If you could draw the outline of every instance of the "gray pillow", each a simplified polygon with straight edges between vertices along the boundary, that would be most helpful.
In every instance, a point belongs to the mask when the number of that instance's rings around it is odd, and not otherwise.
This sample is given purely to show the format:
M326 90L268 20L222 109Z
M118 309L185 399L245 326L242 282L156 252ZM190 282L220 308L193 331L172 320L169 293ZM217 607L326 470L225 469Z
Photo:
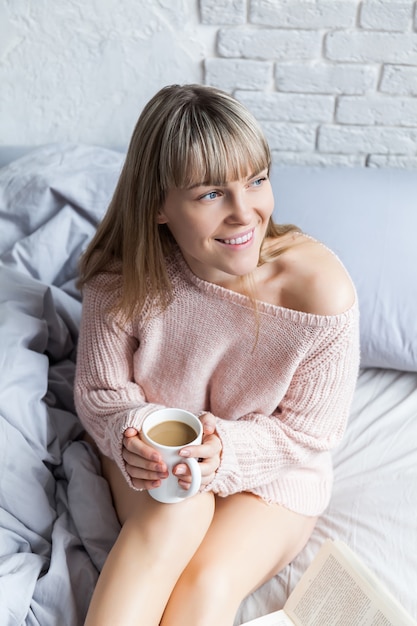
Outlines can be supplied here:
M395 169L294 167L278 167L272 170L271 179L275 196L274 218L278 222L291 222L329 246L339 257L349 272L357 288L361 318L361 366L417 371L417 171Z

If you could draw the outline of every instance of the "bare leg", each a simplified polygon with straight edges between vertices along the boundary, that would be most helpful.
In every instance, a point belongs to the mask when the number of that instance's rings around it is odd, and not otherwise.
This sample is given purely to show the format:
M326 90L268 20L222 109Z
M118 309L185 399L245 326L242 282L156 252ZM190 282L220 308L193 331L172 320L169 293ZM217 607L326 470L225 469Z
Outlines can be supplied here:
M239 604L246 596L287 565L305 545L316 523L316 518L302 516L277 505L268 505L253 495L242 493L224 499L216 498L216 508L213 520L204 540L177 583L168 603L161 626L232 626Z
M212 494L200 494L181 503L172 505L155 502L146 492L135 492L129 488L119 470L111 460L102 458L104 476L108 479L113 495L115 506L122 524L122 529L100 575L87 615L85 626L158 626L169 597L179 577L202 541L212 520L214 508L214 498Z

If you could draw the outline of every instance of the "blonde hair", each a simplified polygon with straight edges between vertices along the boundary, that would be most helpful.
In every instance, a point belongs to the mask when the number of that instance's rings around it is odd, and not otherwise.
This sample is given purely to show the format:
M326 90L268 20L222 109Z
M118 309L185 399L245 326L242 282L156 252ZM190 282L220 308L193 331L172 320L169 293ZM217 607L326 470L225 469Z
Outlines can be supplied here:
M107 211L80 262L80 288L99 272L106 271L112 261L119 260L123 277L122 294L117 309L127 318L132 316L137 307L142 308L148 298L156 306L165 308L171 299L171 286L167 274L165 260L175 243L166 225L157 224L157 216L164 203L169 188L186 188L197 182L218 183L246 176L248 171L259 172L270 168L271 157L268 145L258 123L245 107L228 94L215 88L199 85L173 85L162 88L145 106L135 126L121 174ZM270 220L266 236L278 237L293 227L276 225Z

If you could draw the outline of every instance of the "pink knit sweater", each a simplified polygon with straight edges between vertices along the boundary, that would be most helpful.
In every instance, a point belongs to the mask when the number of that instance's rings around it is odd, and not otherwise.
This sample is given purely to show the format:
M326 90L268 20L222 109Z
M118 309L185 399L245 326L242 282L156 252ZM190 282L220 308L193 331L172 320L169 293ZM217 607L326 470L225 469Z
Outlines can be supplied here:
M308 515L320 514L328 504L332 483L331 450L339 443L343 435L356 382L359 360L357 303L344 313L332 316L315 315L258 302L259 335L256 342L257 321L252 302L247 297L199 279L190 271L178 250L167 262L174 291L173 301L164 313L146 319L146 310L128 325L123 326L108 311L120 291L121 277L117 272L100 274L85 288L75 384L75 402L80 419L103 453L116 461L130 484L122 456L122 434L129 426L140 430L144 417L159 406L180 407L198 414L209 411L216 416L217 430L223 445L221 462L214 479L206 489L223 496L243 491L253 492L266 501L280 503L292 510Z

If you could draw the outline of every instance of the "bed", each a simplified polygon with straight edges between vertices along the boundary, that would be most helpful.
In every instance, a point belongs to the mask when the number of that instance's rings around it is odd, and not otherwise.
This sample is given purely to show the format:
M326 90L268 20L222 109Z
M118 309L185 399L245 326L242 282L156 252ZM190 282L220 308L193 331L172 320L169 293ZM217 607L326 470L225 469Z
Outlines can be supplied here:
M97 577L119 529L106 481L101 477L99 462L92 448L82 438L82 429L75 412L72 394L81 299L75 285L78 259L106 208L123 162L124 153L95 146L63 144L38 147L8 162L3 150L0 179L0 625L81 626ZM417 615L417 255L414 239L417 231L417 172L395 170L290 168L280 167L272 170L277 220L294 222L332 247L348 268L357 286L361 315L361 367L346 436L334 453L335 483L331 501L303 552L284 570L242 603L234 626L281 607L326 537L342 539L364 560L415 619Z

